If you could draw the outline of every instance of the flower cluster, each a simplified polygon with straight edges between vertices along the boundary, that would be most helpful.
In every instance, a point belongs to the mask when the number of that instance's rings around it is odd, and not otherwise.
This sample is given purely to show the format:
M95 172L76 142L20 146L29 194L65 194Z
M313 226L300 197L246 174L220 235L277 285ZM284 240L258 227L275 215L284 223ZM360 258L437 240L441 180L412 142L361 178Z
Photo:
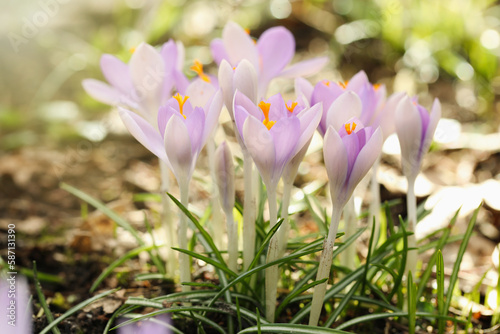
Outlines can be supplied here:
M252 163L256 166L268 193L271 226L277 223L276 190L281 178L285 187L282 214L286 220L270 242L267 261L274 261L286 250L288 198L299 165L305 154L316 128L324 140L324 162L329 179L333 210L331 224L320 262L317 281L328 277L332 261L331 256L341 212L357 185L379 158L383 142L387 136L396 131L401 141L404 174L415 178L440 116L440 105L436 100L431 115L413 99L400 92L387 97L386 85L372 84L363 70L347 81L336 82L321 80L314 85L302 77L319 72L327 63L327 57L316 58L289 65L295 54L295 42L291 33L283 27L274 27L267 30L255 41L240 25L230 21L222 30L222 38L213 40L210 46L214 60L218 67L217 77L206 74L201 63L196 60L190 70L198 75L190 81L183 73L184 47L180 42L168 41L159 50L147 44L141 44L135 50L127 65L112 55L103 55L101 59L102 72L109 84L91 79L83 81L84 89L97 100L117 107L122 121L133 136L164 163L174 174L181 190L181 203L188 206L187 190L198 158L205 144L210 141L219 124L219 116L224 104L232 120L238 142L243 152L245 173L244 244L243 256L245 268L254 257L255 235L252 202ZM237 230L232 219L232 208L234 204L234 176L231 151L225 142L211 160L218 171L214 173L230 232L229 253L231 270L237 271ZM266 317L273 322L278 271L277 266L266 269ZM289 100L278 94L267 97L269 83L276 77L295 78L295 97ZM313 297L310 323L316 326L323 301L326 282L317 286ZM186 236L187 226L186 217L181 216L179 230L179 248L187 248ZM190 268L186 255L180 263L181 281L190 281Z

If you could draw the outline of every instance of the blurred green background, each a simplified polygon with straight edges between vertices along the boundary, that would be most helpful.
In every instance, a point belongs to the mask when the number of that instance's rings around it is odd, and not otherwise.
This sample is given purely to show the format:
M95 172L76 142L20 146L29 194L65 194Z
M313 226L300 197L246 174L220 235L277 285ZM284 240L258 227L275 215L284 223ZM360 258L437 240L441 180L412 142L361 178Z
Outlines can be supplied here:
M35 1L1 0L0 7L1 58L0 69L0 149L9 150L28 145L57 145L66 140L83 137L95 141L102 141L110 130L103 125L103 117L108 117L110 108L91 99L80 86L83 78L102 78L98 60L103 53L115 54L126 62L130 56L130 49L145 41L156 46L172 38L182 41L186 47L186 73L192 75L188 69L195 57L206 64L212 63L208 45L212 39L221 35L221 28L230 19L249 29L256 38L269 26L284 25L294 34L297 44L297 58L307 58L317 55L329 55L332 59L323 75L332 80L346 79L363 68L367 72L372 82L387 83L389 90L406 90L411 94L419 94L425 101L438 96L444 104L444 116L470 124L479 124L482 132L496 132L500 123L499 112L500 76L498 65L500 50L500 4L490 0L410 0L402 1L390 0L362 1L358 0L308 1L275 0L271 1L117 0L109 1L45 0ZM207 71L215 72L215 66L210 66Z

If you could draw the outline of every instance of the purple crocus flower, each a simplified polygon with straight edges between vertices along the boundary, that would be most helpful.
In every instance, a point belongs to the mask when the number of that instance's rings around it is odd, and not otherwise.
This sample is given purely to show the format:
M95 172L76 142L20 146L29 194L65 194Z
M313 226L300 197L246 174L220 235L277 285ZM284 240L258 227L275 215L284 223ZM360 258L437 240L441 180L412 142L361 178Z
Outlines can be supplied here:
M382 134L379 128L375 130L371 127L364 127L360 121L356 119L352 119L347 122L338 131L331 125L327 130L324 141L324 159L330 184L331 197L334 204L341 208L345 205L351 196L354 189L372 166L380 154L382 146Z
M256 165L267 187L275 189L285 166L310 139L314 132L321 118L322 108L321 103L309 108L305 108L294 103L286 103L280 94L274 95L266 101L261 101L257 106L245 95L237 91L234 100L234 115L237 129L244 143Z
M220 64L224 58L233 67L237 66L241 60L246 59L252 64L258 73L259 91L258 98L264 98L269 84L271 80L277 77L291 77L305 76L316 73L324 67L328 60L325 56L297 63L287 68L295 53L295 41L293 35L285 27L274 27L265 31L255 43L246 31L237 24L233 22L228 22L224 28L222 34L222 39L216 39L212 41L211 46L212 54L216 63Z
M0 322L0 333L23 334L32 334L32 320L31 305L28 304L30 293L26 279L20 276L14 277L10 276L10 279L0 279L0 307L3 314L6 314Z
M412 179L416 178L417 174L419 173L422 162L423 156L428 150L432 141L438 122L441 116L441 105L438 99L435 99L430 113L418 103L416 98L411 99L407 96L401 100L397 106L396 111L395 125L401 148L403 173L407 178Z
M93 79L84 79L82 84L87 93L97 100L113 106L121 106L135 111L151 124L156 124L158 108L165 103L171 95L171 91L175 86L183 94L189 83L187 79L182 72L184 57L184 49L181 43L176 43L171 40L164 44L159 52L152 46L142 42L135 50L128 64L126 64L114 56L106 54L101 57L101 68L104 75L109 84Z
M335 100L337 100L340 96L346 92L353 92L357 94L361 100L361 112L359 118L365 125L374 125L373 122L375 115L385 100L386 94L386 90L384 85L372 85L369 81L365 71L360 71L348 81L335 83L327 80L320 81L313 88L310 83L305 80L296 81L296 89L302 94L303 98L309 101L311 105L319 102L323 103L324 112L318 130L323 137L328 127L327 118L330 112L330 108Z
M206 141L215 129L222 106L222 94L218 91L208 100L203 107L191 104L189 96L183 96L178 93L169 99L166 104L159 109L158 113L157 128L154 127L138 115L124 108L119 108L121 118L131 134L143 145L167 164L176 176L178 182L185 185L189 182L198 156ZM204 101L198 97L193 97L193 101ZM185 90L190 91L190 86Z
M118 334L171 334L172 332L167 325L171 325L170 317L164 314L162 314L153 318L149 318L146 320L126 325L118 328Z

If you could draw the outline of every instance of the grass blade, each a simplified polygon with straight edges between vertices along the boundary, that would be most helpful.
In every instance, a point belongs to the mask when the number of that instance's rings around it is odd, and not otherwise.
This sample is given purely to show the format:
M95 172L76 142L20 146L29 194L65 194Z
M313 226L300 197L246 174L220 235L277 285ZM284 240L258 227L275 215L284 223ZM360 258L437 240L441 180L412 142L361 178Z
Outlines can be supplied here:
M35 284L35 286L39 301L46 315L47 321L50 323L54 322L54 318L46 302L46 300L44 294L43 294L41 285L38 279L37 274L36 261L33 261L33 273ZM56 326L52 328L52 332L55 334L61 334L61 333L57 327L58 326Z
M346 334L350 333L341 330L335 329L330 329L319 327L315 327L304 325L288 324L281 323L277 324L268 324L262 325L262 324L244 329L237 334L258 333L267 333L280 334L284 333L291 334L329 334L333 333L340 334Z
M409 334L415 334L416 316L416 309L417 303L416 296L417 288L415 284L413 283L413 279L411 271L408 274L408 285L407 289L408 293L408 322Z
M42 330L39 334L45 334L58 324L79 310L92 303L98 300L119 290L119 288L111 290L109 290L97 295L82 302L78 304L69 310L52 322Z
M444 304L444 262L441 250L438 250L437 255L436 269L437 283L437 293L438 313L441 315L445 315ZM438 319L438 333L443 334L445 329L445 323L442 319Z
M307 284L296 290L295 290L287 296L279 306L276 311L276 315L279 315L281 312L288 304L292 299L298 295L319 284L321 284L327 281L329 279L327 278L317 281L315 281L309 284Z

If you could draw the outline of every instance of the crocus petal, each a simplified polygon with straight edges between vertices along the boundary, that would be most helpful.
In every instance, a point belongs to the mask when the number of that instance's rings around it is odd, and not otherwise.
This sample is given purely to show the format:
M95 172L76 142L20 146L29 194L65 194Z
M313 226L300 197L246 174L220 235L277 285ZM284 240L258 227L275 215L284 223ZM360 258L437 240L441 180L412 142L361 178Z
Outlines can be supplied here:
M112 106L117 105L120 101L122 93L121 93L115 88L101 81L93 79L86 79L82 81L82 85L84 89L90 96L96 100L101 102Z
M398 92L393 94L389 97L380 111L377 115L374 122L372 123L375 127L379 126L381 129L384 137L384 141L390 135L395 132L395 114L396 108L399 103L404 96L406 96L406 92Z
M348 171L347 177L348 179L352 170L356 159L360 150L358 138L357 138L356 134L352 134L350 135L346 135L342 137L342 140L347 153L347 157Z
M308 141L309 142L313 135L315 130L318 126L322 116L322 103L318 103L309 109L303 111L297 115L300 121L300 134L301 134L296 147L296 152L302 149L303 145L304 147Z
M404 97L398 105L396 110L395 125L401 148L401 153L403 172L407 177L416 176L420 167L421 162L418 156L420 148L422 131L422 126L419 112L415 106L408 97Z
M131 94L134 90L134 89L130 75L128 66L120 60L114 56L108 54L104 54L101 58L100 63L101 69L105 78L110 84L121 92Z
M263 181L268 187L273 187L276 185L272 182L273 171L275 164L275 159L276 155L272 136L266 127L260 121L253 117L249 116L244 123L243 128L243 137L246 147L248 150L259 171Z
M235 194L234 171L233 158L228 144L224 140L219 146L215 152L215 165L216 179L219 190L220 199L223 207L226 212L233 209L235 200Z
M243 127L246 120L249 116L249 115L248 111L244 108L238 105L235 105L234 112L234 117L236 129L239 136L242 140L241 144L245 145L243 135Z
M323 150L324 160L330 184L330 188L332 197L332 201L338 200L342 189L345 183L348 170L347 157L347 151L340 136L334 128L330 126L327 130L324 139L324 146ZM346 201L346 199L342 199L342 201Z
M248 97L253 103L257 103L258 85L257 72L253 65L248 60L244 59L238 64L234 73L234 77L233 81L234 85L234 90L238 90Z
M138 46L129 63L130 72L134 86L136 90L142 106L144 110L143 111L151 116L156 114L161 102L163 82L165 75L165 66L162 58L155 48L147 44L143 43Z
M202 107L206 105L208 101L212 98L216 91L215 87L210 83L198 78L194 79L185 90L185 95L189 97L190 104L194 107Z
M422 155L426 153L428 151L433 139L437 125L441 116L441 106L440 101L436 98L433 103L432 107L429 121L425 139L424 138L423 144L421 148Z
M370 84L369 80L366 74L363 70L361 70L350 79L346 88L346 89L354 91L359 93L363 87L366 83Z
M229 112L231 119L234 119L233 110L233 106L234 90L233 81L234 71L229 63L224 59L223 59L219 67L218 76L221 91L224 99L224 103Z
M217 38L213 40L210 44L210 48L211 50L212 56L217 65L220 65L223 60L228 60L229 62L229 57L224 46L224 43L222 39Z
M222 93L219 89L213 97L211 102L205 109L205 124L203 132L203 146L207 140L214 132L218 124L220 114L222 109L223 103Z
M187 128L181 117L171 117L166 127L164 144L166 153L172 167L172 170L180 184L187 184L187 183L191 177L192 171L194 167L190 136Z
M312 135L309 139L295 155L286 165L283 171L282 178L285 183L292 183L296 177L300 164L303 160L306 154L312 139ZM298 148L298 143L296 147Z
M373 165L376 159L377 159L381 152L383 142L383 138L382 133L378 127L373 134L364 146L360 151L354 163L348 182L347 186L348 194L348 198L351 196L352 192L357 185L366 174Z
M237 90L235 93L234 98L233 107L236 108L236 106L240 106L246 110L246 112L253 116L257 119L261 121L265 120L264 119L264 115L261 109L254 104L246 95L242 93Z
M235 67L242 59L248 59L256 69L259 68L259 57L257 49L252 39L239 25L233 22L228 22L223 29L222 36L223 43L231 64Z
M335 130L339 131L348 120L354 117L356 118L360 117L362 109L362 104L361 100L357 94L351 91L347 91L341 95L332 103L327 112L326 119L326 126L332 126Z
M279 77L290 78L300 77L304 77L318 73L329 61L328 57L318 57L316 58L310 59L296 63L290 66L284 70L279 74Z
M314 88L310 82L303 78L299 77L297 78L296 78L294 83L295 93L297 97L298 100L302 100L303 104L308 107L311 105L311 99Z
M167 73L168 73L174 70L177 66L178 57L177 46L174 40L170 39L169 41L163 44L160 53L163 59L165 65L165 69Z
M297 152L295 149L299 138L296 134L300 132L300 120L296 117L285 117L280 119L279 119L269 131L273 139L275 151L276 153L273 177L275 182L278 182L285 166Z
M140 116L135 113L120 107L119 108L119 114L124 124L132 135L146 148L167 164L169 167L170 165L163 144L163 139L159 132L148 122Z
M205 125L205 114L202 108L196 106L190 116L186 118L185 123L188 132L190 136L191 146L193 156L197 156L197 155L201 150L204 144L203 137Z
M283 27L274 27L265 31L258 40L257 47L260 57L261 63L259 83L265 85L280 73L291 60L295 52L295 41L293 36L290 31Z

